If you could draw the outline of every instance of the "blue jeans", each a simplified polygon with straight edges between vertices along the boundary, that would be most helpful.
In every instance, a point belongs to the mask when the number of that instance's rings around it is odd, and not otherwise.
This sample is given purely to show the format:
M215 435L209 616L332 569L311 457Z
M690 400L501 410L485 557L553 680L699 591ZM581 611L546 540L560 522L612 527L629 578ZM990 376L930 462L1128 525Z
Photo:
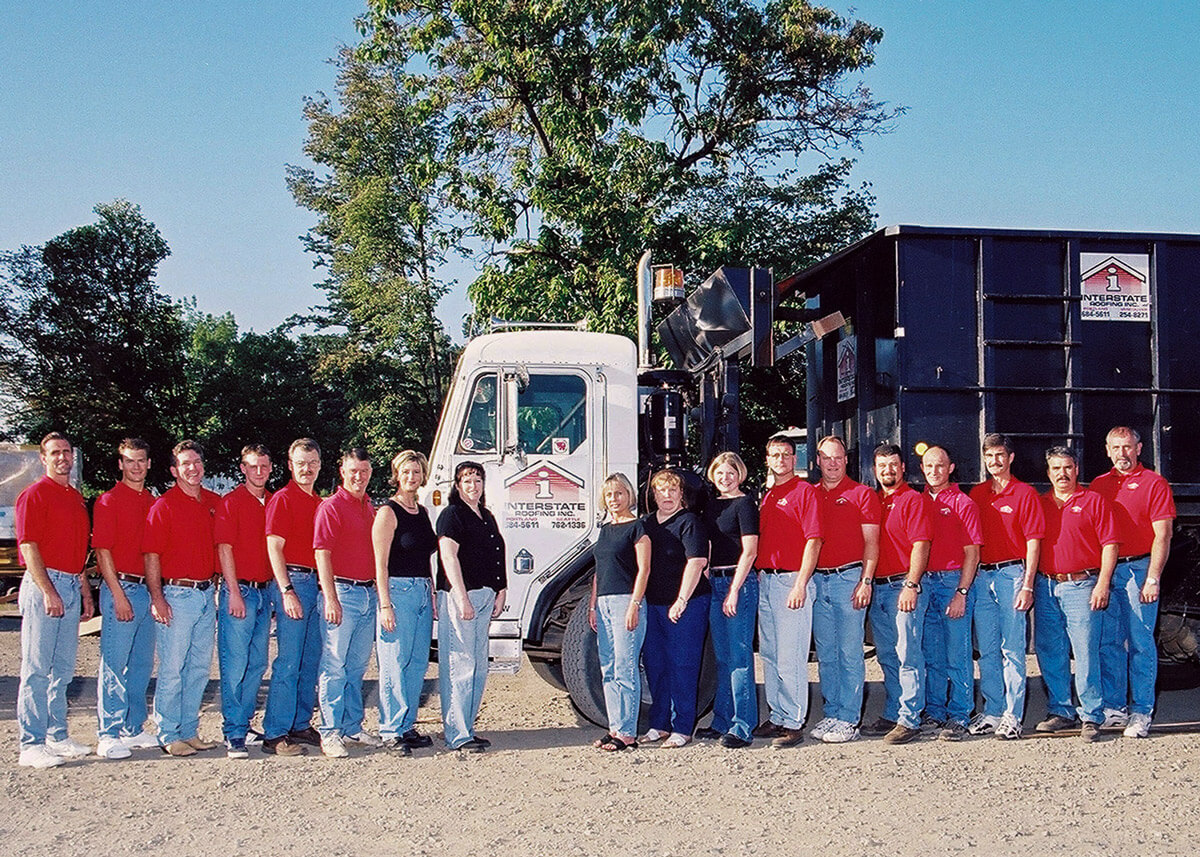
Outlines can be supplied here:
M431 579L427 577L417 578L389 577L389 594L395 620L395 629L389 632L378 626L376 644L379 673L380 736L388 739L400 736L414 727L417 716L421 691L429 662L432 627Z
M164 584L163 594L173 614L170 623L157 631L157 641L159 668L154 699L154 714L158 729L157 740L162 745L198 736L199 710L209 677L215 642L215 607L212 589L201 590Z
M730 589L732 578L713 576L711 580L712 592L709 613L709 623L716 663L717 681L712 723L712 728L724 733L730 733L745 740L750 740L750 732L758 723L758 705L753 646L759 593L757 574L751 571L740 589L736 615L728 618L723 611L723 603Z
M809 688L807 663L811 642L815 593L815 584L809 580L804 606L794 610L787 607L787 596L798 578L798 572L785 573L759 573L758 617L760 640L760 654L763 664L765 693L771 723L790 729L801 729L807 715Z
M239 590L245 604L245 616L239 620L228 613L228 589L223 581L218 597L217 642L223 722L223 734L226 739L245 738L256 707L259 688L267 664L271 617L271 602L269 589L261 589L239 584Z
M63 602L64 614L60 617L51 617L46 614L42 592L28 573L24 574L19 589L18 602L21 615L21 674L16 707L21 749L46 743L47 738L58 741L67 739L67 687L74 676L81 606L80 576L47 569L47 574Z
M462 619L448 592L438 591L438 637L439 691L446 746L455 749L474 737L476 720L484 692L488 670L489 638L488 631L496 594L492 588L468 590L468 597L476 616L469 620Z
M320 611L319 589L316 572L300 572L292 570L290 578L303 610L301 619L292 619L285 614L282 595L276 584L270 588L275 615L277 652L271 668L271 676L263 720L263 733L268 738L275 738L310 727L317 694L316 690L323 642L323 621Z
M946 609L955 596L960 577L960 569L927 572L921 580L929 599L925 618L923 643L926 668L926 714L939 722L954 721L964 725L969 722L974 703L974 670L971 631L972 612L975 600L975 587L968 589L964 616L954 619L947 617Z
M918 728L925 705L925 666L922 645L925 616L929 601L929 591L923 588L918 596L916 608L910 612L900 612L897 601L904 590L902 579L893 582L874 585L869 612L878 660L884 675L885 697L883 717L910 728Z
M320 736L354 736L362 731L364 712L362 682L374 647L378 598L374 586L360 586L336 582L335 587L342 614L340 625L334 625L322 619L324 627L324 643L319 672L318 691L321 714ZM324 596L317 607L324 617Z
M861 717L865 677L864 636L865 610L853 608L852 599L862 574L861 565L836 573L813 575L814 589L812 628L819 666L819 677L824 716L857 725Z
M135 735L142 731L148 716L147 692L154 665L156 624L150 612L149 592L144 584L122 580L120 585L133 610L133 619L127 622L118 621L113 597L108 585L101 585L99 598L102 621L99 663L97 677L97 696L98 736L112 738Z
M1090 600L1097 579L1095 574L1084 580L1056 582L1039 573L1035 586L1035 651L1047 692L1047 709L1050 714L1102 724L1104 719L1100 680L1100 664L1099 651L1103 615L1091 609ZM1074 685L1079 702L1077 711L1072 705L1071 688L1072 679L1071 655L1075 658Z
M1138 560L1118 563L1112 580L1110 602L1104 613L1100 655L1103 704L1106 709L1125 709L1129 699L1128 711L1151 716L1154 709L1158 659L1155 637L1158 603L1141 603L1140 594L1147 575L1150 559L1146 557Z
M628 594L601 595L597 599L597 640L606 709L610 734L623 738L636 737L641 698L640 656L646 634L647 608L644 602L640 607L637 627L632 632L626 629L625 618L632 596Z
M708 621L710 595L692 597L678 622L672 623L668 616L670 605L647 604L646 633L642 653L651 699L648 722L650 728L691 736L695 727L700 670Z
M979 655L980 691L983 698L983 714L996 717L1008 714L1021 721L1024 716L1026 685L1027 618L1025 612L1016 610L1013 605L1022 584L1025 569L1022 561L1016 560L992 570L979 569L972 588L976 594L973 623Z

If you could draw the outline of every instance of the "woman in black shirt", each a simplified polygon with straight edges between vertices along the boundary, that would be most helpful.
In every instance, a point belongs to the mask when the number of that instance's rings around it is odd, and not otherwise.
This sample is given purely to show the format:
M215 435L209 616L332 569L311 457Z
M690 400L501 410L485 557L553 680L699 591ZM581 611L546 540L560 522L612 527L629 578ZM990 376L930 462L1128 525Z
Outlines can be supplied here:
M431 556L437 548L437 540L426 509L417 502L417 490L426 483L429 465L424 455L411 449L396 454L391 463L392 479L398 490L376 512L372 530L379 604L377 638L379 681L380 735L386 747L410 754L413 748L431 746L432 740L415 729L420 693L429 660L433 616Z

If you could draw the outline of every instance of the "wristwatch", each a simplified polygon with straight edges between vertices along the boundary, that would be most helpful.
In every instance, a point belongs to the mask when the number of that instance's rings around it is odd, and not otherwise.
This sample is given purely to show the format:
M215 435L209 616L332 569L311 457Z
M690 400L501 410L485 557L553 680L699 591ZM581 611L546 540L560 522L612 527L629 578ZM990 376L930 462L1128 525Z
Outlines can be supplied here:
M959 594L963 595L964 597L969 594L969 590L967 588L959 587L955 591Z
M920 583L905 580L902 587L911 589L916 590L917 594L921 592L922 588Z

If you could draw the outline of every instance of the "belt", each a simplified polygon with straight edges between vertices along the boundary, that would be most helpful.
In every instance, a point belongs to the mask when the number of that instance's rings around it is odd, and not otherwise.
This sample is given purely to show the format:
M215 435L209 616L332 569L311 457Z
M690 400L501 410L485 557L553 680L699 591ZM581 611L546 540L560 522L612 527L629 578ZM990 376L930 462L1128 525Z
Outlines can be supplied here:
M861 560L844 564L835 568L816 568L815 573L826 575L839 573L864 565Z
M273 581L248 581L239 579L238 582L239 586L246 586L254 589L263 590L268 588Z
M366 580L360 580L344 577L334 576L334 582L361 587L372 587L376 584L374 579Z
M317 573L315 568L299 565L287 564L286 567L287 571L291 573L313 574Z
M1004 561L992 563L986 563L978 565L978 569L984 571L993 571L1003 567L1015 564L1021 564L1023 561L1019 559L1013 559Z
M1124 563L1142 560L1148 558L1151 554L1147 552L1142 554L1129 556L1123 556L1118 558L1118 563Z
M737 565L732 566L710 567L710 576L723 578L728 577L732 577L736 574Z
M771 574L792 574L797 572L797 570L789 569L767 568L757 568L756 570L762 573Z
M137 575L123 572L117 572L116 577L118 581L145 585L145 577L141 575Z
M903 572L897 574L886 576L877 576L873 578L873 583L877 585L883 584L887 584L900 581L907 577L907 572Z
M162 584L166 585L194 589L202 591L206 590L211 587L213 583L212 579L199 580L179 578L174 579L164 579Z
M1058 582L1068 582L1085 580L1091 578L1099 573L1099 569L1089 569L1074 573L1067 573L1059 574L1040 572L1039 573L1051 580Z

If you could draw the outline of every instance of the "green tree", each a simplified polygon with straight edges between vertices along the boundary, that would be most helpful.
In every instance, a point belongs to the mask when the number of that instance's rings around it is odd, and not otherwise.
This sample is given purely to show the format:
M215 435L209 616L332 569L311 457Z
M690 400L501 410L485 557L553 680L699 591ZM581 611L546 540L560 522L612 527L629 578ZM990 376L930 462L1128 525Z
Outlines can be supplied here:
M184 328L179 308L157 290L154 279L157 266L170 252L166 241L136 205L122 199L95 206L97 222L72 229L38 247L27 246L0 255L0 385L6 389L3 420L12 435L36 441L48 430L61 430L83 451L85 486L92 490L106 488L115 472L113 462L117 442L125 435L140 435L152 445L156 480L165 479L168 448L172 445L185 399L183 359Z

